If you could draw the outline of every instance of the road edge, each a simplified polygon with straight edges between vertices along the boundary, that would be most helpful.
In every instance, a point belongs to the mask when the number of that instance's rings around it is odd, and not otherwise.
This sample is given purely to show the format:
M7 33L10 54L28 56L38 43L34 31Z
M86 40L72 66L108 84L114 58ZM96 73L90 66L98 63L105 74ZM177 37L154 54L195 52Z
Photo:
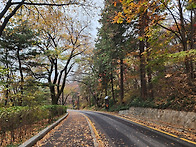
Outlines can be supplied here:
M97 139L96 134L97 131L93 130L96 128L93 128L92 123L87 116L82 113L81 113L85 118L89 126L91 133L91 134L93 137L94 146L97 147L98 147L98 143Z
M96 128L93 124L89 117L82 113L81 113L86 119L88 124L91 131L92 137L93 135L94 145L96 147L104 147L104 145L102 141Z
M129 118L123 117L122 115L116 114L112 114L104 111L93 111L95 112L103 113L104 115L104 113L107 114L115 116L128 121L135 123L144 127L146 127L158 132L171 136L179 139L186 142L196 145L196 142L194 141L189 140L185 138L183 138L178 136L165 131L155 128L152 127L140 122L132 120ZM94 110L85 110L88 111L92 111Z
M152 127L143 123L135 121L125 117L121 116L117 115L119 116L116 115L115 116L128 121L132 122L137 124L151 129L158 132L168 135L183 141L196 145L196 142L194 141L189 140L185 138L180 137L176 135L166 131Z
M59 119L55 122L41 131L37 134L28 140L24 142L24 143L19 146L20 147L32 147L35 143L36 145L36 142L43 138L46 134L54 128L62 121L70 114L68 113L66 113L63 117Z

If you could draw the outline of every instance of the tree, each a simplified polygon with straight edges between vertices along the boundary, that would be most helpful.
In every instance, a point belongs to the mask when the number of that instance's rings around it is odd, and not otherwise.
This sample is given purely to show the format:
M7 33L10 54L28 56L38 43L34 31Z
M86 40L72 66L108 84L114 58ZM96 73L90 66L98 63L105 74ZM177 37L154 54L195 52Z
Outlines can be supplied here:
M98 85L97 74L97 70L95 66L94 67L94 62L93 58L94 54L94 50L93 46L89 45L89 47L86 51L85 49L85 54L80 58L80 62L77 63L78 67L72 79L72 81L77 82L79 86L80 94L85 101L86 101L88 106L92 106L93 105L98 106L102 105L100 103L99 95L98 97L99 90Z
M9 69L2 66L0 66L0 82L1 90L6 92L4 92L5 96L5 103L3 104L7 105L9 97L9 85L10 81L9 78L10 80L9 76L10 78Z
M26 6L57 6L57 7L61 6L78 5L83 6L85 5L85 1L77 0L71 0L64 2L65 1L61 2L49 1L45 2L39 1L40 2L34 1L30 1L22 0L18 2L13 1L11 0L7 0L4 5L4 7L0 13L0 23L1 21L0 30L0 36L1 36L3 31L5 28L7 24L10 20L17 12L23 6L25 6L25 8L30 9ZM38 10L37 7L36 10Z
M88 36L84 32L88 25L80 26L79 22L75 22L69 18L69 19L61 12L57 10L53 12L49 13L45 16L41 25L39 25L40 29L39 29L41 36L42 43L39 46L42 52L42 56L40 58L42 65L41 69L46 72L45 74L47 79L50 90L52 100L52 104L57 104L60 97L63 92L68 76L72 70L72 69L77 61L77 57L84 53L84 52L88 46L88 39L87 41Z
M126 55L131 49L126 47L129 43L131 36L132 35L127 35L130 33L126 31L131 28L131 25L126 23L120 24L114 24L112 20L116 13L116 11L119 11L123 9L121 7L118 2L114 7L113 2L105 2L105 10L104 8L102 15L102 19L99 21L102 23L102 27L99 31L99 37L97 42L96 45L97 52L95 53L98 63L97 63L99 67L100 71L99 75L103 78L102 80L104 86L105 84L105 91L108 91L106 90L107 86L107 84L110 80L111 83L112 95L114 102L116 101L114 95L114 72L117 68L118 64L119 65L120 73L120 103L124 102L123 101L124 95L124 72L125 68L124 61ZM108 81L104 80L107 79Z
M122 1L124 15L123 16L121 12L118 13L118 17L115 18L116 22L121 22L123 18L126 18L127 22L134 20L135 16L137 16L141 10L146 10L147 12L146 13L148 17L147 19L149 23L149 25L148 26L152 28L154 26L160 26L164 29L171 32L172 33L177 37L180 42L182 46L182 51L188 51L192 48L196 48L193 45L194 39L193 35L194 29L193 25L195 20L194 21L195 15L195 9L196 5L194 1L181 0L171 1L151 1L149 4L148 2L144 0L140 0L138 3L134 1ZM189 78L189 79L193 78L193 70L192 61L188 56L185 60L185 71ZM170 20L170 22L168 22L166 18L168 18L172 20L172 25ZM188 39L190 43L189 47L188 45ZM186 26L189 24L190 28ZM191 38L188 36L192 36ZM170 23L171 25L167 24Z
M134 29L138 29L139 47L140 66L140 71L141 89L141 97L144 99L148 98L147 97L147 89L146 72L146 68L145 70L146 63L144 54L145 48L145 37L147 34L147 16L148 10L147 12L148 5L146 5L146 1L132 1L128 2L126 1L122 1L123 10L125 14L124 14L125 16L122 15L122 12L119 12L118 15L121 18L115 17L114 16L114 21L118 23L123 23L124 20L128 22L129 23L137 23L138 25L138 27Z
M171 7L170 8L169 4L163 2L164 7L169 11L169 13L173 20L174 28L171 28L163 25L159 23L157 24L159 25L165 29L173 33L179 40L182 45L183 51L187 51L195 48L193 44L194 40L193 34L195 34L193 23L194 24L195 21L194 18L195 16L196 18L196 2L192 1L181 0L177 0L177 4L173 3L171 3ZM193 74L194 68L192 64L192 59L186 57L184 62L185 64L185 71L188 76L190 80L194 78ZM189 18L187 20L186 15L188 9L189 9L191 14ZM190 24L190 27L187 27L187 24ZM190 42L190 46L188 46L188 41ZM175 10L174 8L176 7L177 9ZM184 13L185 11L186 13ZM194 14L192 13L194 12ZM192 37L189 37L190 36Z
M33 47L36 43L36 39L35 34L26 24L26 22L25 22L15 26L10 26L3 34L0 40L0 44L2 52L3 51L5 51L5 54L1 53L2 58L1 62L6 67L4 68L9 69L9 73L7 75L7 83L8 85L6 85L7 91L6 98L8 101L8 86L11 83L8 81L12 76L13 72L19 72L20 78L18 82L20 86L20 90L21 96L19 100L18 101L18 105L22 105L22 101L24 85L25 80L24 76L26 76L29 71L28 65L30 67L28 60L35 57L37 53ZM30 63L32 65L33 62Z

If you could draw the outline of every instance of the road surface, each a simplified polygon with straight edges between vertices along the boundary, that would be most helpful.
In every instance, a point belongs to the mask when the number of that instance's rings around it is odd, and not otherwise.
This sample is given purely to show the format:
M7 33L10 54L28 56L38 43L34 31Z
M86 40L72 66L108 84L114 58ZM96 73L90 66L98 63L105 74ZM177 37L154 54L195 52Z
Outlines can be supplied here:
M149 128L135 123L115 116L103 113L88 111L80 111L78 112L82 113L88 117L94 124L96 129L100 131L103 135L104 133L106 137L109 141L109 146L114 147L196 147L196 144L193 144L172 136Z

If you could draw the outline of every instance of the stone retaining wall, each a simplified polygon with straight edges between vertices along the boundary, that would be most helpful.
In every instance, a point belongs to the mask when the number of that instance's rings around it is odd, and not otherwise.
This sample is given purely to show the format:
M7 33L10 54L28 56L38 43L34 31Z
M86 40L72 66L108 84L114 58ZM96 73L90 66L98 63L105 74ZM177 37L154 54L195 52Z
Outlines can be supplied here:
M119 111L119 114L124 115L130 115L138 117L142 117L149 120L161 121L166 123L183 126L183 127L188 128L196 129L196 113L192 112L177 111L171 110L163 110L159 109L145 108L136 107L132 107L128 110L125 110Z

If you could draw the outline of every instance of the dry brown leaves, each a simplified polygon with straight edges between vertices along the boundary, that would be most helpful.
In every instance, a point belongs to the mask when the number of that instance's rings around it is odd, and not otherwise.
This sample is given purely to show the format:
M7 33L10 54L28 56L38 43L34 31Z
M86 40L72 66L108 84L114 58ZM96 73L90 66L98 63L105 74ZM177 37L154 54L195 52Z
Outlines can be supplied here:
M11 133L9 132L4 133L6 134L1 134L4 136L0 136L5 138L2 141L1 139L2 143L0 146L5 147L9 145L16 145L20 144L24 142L35 135L41 130L45 128L45 127L50 124L48 124L48 120L43 120L41 121L29 126L24 126L15 130L14 129L15 137L15 141L11 140Z
M188 140L196 142L196 129L191 129L185 128L182 126L175 125L166 123L161 121L156 121L145 119L147 118L133 116L129 115L129 116L124 115L120 115L116 112L103 112L106 113L113 115L122 117L127 119L131 121L138 122L150 127L163 131L168 132L166 133L170 133L179 137L180 138L188 139ZM98 111L101 112L103 111Z
M196 142L196 129L188 129L181 126L170 124L160 121L147 120L147 119L139 117L136 118L135 116L128 116L115 114L115 115L120 116L121 116L130 120L131 121L133 121L138 122L153 128L173 134L179 137L180 138L184 138L189 140L192 141Z
M87 122L85 118L80 113L76 112L69 112L69 116L64 120L56 127L51 131L41 140L34 146L37 147L41 147L47 146L45 147L52 146L64 147L69 146L86 146L84 147L94 146L93 139L91 135L91 131L90 130Z

